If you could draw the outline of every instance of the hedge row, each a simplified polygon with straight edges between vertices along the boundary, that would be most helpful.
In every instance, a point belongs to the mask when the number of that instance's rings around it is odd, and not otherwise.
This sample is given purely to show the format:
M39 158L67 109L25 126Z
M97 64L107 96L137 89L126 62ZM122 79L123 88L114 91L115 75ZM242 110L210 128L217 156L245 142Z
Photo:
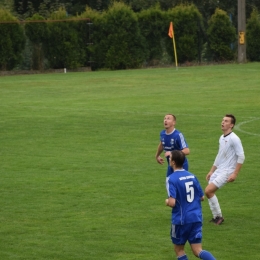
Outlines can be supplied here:
M165 59L172 63L174 58L173 51L173 42L168 36L169 23L173 20L175 40L177 48L178 63L197 61L203 58L217 61L234 59L235 49L232 44L236 42L236 31L225 11L217 9L209 21L207 29L203 27L202 17L195 5L181 5L167 11L162 11L158 5L138 13L133 12L129 6L116 1L107 11L100 13L89 8L83 13L76 17L68 17L66 10L60 9L52 14L47 20L38 14L35 14L22 24L6 10L0 10L0 20L5 22L0 24L0 33L6 37L0 37L0 70L11 70L25 62L25 48L30 61L30 69L41 70L45 68L76 68L91 65L92 69L104 68L117 69L137 68L147 64L158 64ZM260 24L256 9L252 14L247 25L247 47L248 57L252 60L260 60L260 50L259 46Z

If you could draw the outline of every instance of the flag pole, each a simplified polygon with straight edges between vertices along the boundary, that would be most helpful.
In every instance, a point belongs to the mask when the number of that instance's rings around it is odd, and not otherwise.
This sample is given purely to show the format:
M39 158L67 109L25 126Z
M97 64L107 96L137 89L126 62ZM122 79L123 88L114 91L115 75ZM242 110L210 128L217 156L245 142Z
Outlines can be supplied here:
M175 58L176 70L178 70L178 65L177 58L176 47L174 33L173 34L173 39L172 37L173 41L174 51Z
M178 63L177 58L176 45L175 40L173 27L173 23L171 22L170 21L170 25L168 34L171 39L172 37L173 42L174 58L175 60L176 70L178 70Z

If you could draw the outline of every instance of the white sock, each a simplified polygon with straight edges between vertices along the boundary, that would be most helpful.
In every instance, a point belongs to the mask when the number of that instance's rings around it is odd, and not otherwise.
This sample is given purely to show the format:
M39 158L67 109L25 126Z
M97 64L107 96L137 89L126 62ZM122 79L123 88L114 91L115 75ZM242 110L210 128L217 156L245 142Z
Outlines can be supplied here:
M218 200L215 194L212 198L208 199L209 205L214 218L218 217L222 217L222 214Z

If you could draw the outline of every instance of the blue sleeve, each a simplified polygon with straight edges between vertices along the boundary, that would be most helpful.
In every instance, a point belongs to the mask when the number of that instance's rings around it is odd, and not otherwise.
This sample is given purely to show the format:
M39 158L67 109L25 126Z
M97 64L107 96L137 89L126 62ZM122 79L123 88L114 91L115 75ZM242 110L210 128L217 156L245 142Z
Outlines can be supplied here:
M171 177L169 180L169 191L170 197L177 199L176 198L176 188L171 180Z
M162 137L163 133L164 130L163 129L160 133L160 141L162 141Z
M180 133L179 132L178 137L176 141L177 146L178 145L179 150L183 150L183 149L188 147L188 145L182 133Z

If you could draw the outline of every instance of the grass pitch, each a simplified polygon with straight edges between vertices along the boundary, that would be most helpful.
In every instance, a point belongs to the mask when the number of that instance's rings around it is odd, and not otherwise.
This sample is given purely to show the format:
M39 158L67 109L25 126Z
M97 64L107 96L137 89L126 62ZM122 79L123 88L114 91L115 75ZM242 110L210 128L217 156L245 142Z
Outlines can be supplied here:
M222 226L215 226L207 221L212 218L207 201L203 202L204 223L203 234L203 247L213 253L217 259L225 260L260 259L259 247L260 233L259 187L260 95L260 63L198 67L172 68L57 74L8 76L0 77L0 153L1 162L0 217L1 222L0 243L0 260L37 259L59 260L92 259L123 260L169 260L175 258L169 235L170 223L170 209L164 206L166 194L164 182L166 167L156 163L154 157L159 140L159 133L163 128L163 118L166 113L174 113L177 117L177 128L183 132L192 152L188 157L191 172L197 175L202 186L206 186L205 178L214 160L218 147L218 139L221 134L220 123L225 113L233 113L237 118L236 132L241 139L245 150L246 160L237 180L216 192L226 221ZM186 251L190 259L197 259L186 245Z

